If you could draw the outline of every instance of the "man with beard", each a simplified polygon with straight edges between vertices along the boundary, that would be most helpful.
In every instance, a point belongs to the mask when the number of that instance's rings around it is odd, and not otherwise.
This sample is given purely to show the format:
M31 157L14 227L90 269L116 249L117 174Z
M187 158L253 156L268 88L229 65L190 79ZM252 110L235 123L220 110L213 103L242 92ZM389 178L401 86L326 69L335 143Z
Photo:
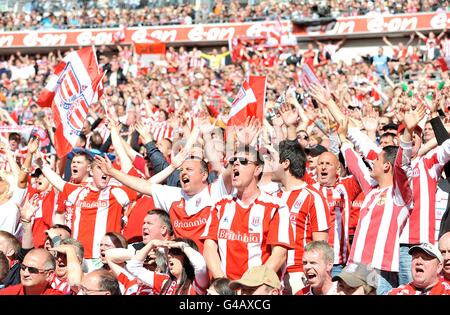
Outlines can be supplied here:
M122 187L113 186L109 185L109 176L103 173L101 169L97 166L86 165L85 169L92 169L93 179L92 183L82 184L73 184L65 181L56 173L51 168L40 156L37 162L43 173L50 182L61 194L73 208L73 217L71 221L71 225L72 237L80 241L84 245L86 263L89 270L97 269L101 267L100 254L100 241L106 232L116 232L120 233L123 210L130 202L136 198L136 192ZM75 165L75 169L79 170L78 165Z

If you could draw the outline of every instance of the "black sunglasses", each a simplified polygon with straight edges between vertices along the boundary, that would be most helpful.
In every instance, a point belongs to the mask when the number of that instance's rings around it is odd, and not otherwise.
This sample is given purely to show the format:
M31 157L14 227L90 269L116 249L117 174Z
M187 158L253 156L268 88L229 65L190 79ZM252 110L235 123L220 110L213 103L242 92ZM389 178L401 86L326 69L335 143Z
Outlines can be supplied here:
M229 160L229 164L233 165L236 161L239 161L240 164L245 166L246 165L249 163L257 164L257 163L248 159L244 157L231 157Z
M35 267L31 267L26 265L22 263L20 266L20 268L22 271L26 271L24 270L28 269L28 272L32 274L37 274L44 273L49 271L51 270L43 270Z

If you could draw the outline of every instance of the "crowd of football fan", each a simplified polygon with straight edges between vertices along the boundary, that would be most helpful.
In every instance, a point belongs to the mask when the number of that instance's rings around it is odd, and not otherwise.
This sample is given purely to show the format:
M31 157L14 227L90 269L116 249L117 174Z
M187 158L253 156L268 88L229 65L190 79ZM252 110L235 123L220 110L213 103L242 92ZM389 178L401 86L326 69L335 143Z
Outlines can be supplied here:
M54 121L50 108L39 108L34 102L63 55L58 50L47 55L10 54L1 64L0 155L0 277L0 294L119 294L123 295L182 294L280 294L317 295L350 294L447 295L450 291L450 237L448 163L450 159L449 121L450 93L447 60L450 55L450 41L445 30L435 33L416 33L396 46L384 37L386 52L381 48L367 56L357 56L348 64L336 58L345 41L308 44L304 47L270 47L254 39L237 40L230 52L226 46L208 51L168 47L165 59L151 64L149 69L140 68L130 46L97 47L99 66L108 71L101 100L90 108L75 150L62 159L56 158ZM267 76L266 100L263 121L248 117L242 125L229 127L232 103L247 75ZM299 71L304 64L314 69L321 84L304 82Z
M334 0L330 1L261 1L257 4L248 4L242 1L213 1L207 2L203 5L196 6L185 1L183 5L176 3L158 5L157 1L151 1L147 4L143 3L124 3L120 1L94 1L90 2L67 1L56 3L45 1L31 1L24 12L3 12L0 17L0 29L4 31L38 29L54 29L137 26L166 25L204 23L242 22L269 20L273 20L279 17L286 19L315 19L327 17L358 16L365 15L413 13L445 10L449 5L448 1L431 0L385 1Z

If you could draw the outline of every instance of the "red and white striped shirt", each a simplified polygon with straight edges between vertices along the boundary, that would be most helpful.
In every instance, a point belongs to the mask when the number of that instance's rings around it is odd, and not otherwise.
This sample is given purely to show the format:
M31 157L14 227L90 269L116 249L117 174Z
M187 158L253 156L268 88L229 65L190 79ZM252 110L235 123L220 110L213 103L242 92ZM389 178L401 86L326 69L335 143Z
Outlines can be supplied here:
M153 288L146 285L139 281L136 277L132 275L124 269L117 277L119 284L119 288L123 296L124 295L154 295Z
M50 283L50 286L54 289L59 291L67 295L71 293L71 288L69 284L68 279L61 279L56 276L56 274L54 274L52 279Z
M370 173L368 169L364 164L362 160L350 146L348 143L344 143L341 149L347 162L348 167L359 183L366 196L360 210L360 217L353 241L348 263L361 263L370 266L379 270L399 272L399 238L408 217L412 201L412 194L406 173L402 168L402 165L408 165L407 160L411 153L411 143L408 147L404 144L405 150L400 146L395 162L393 176L393 185L381 188L380 187L372 188L368 180ZM406 151L404 155L402 151Z
M152 194L155 206L163 209L169 213L175 237L188 238L196 242L201 254L203 251L203 243L200 239L211 212L211 207L220 200L227 194L226 188L221 177L217 181L206 187L199 193L193 196L187 196L181 188L163 185L152 185Z
M51 187L50 191L40 192L33 188L29 188L26 200L37 201L37 210L34 215L32 219L32 225L33 243L36 248L44 246L46 238L45 231L49 229L52 225L54 212L57 206L57 201L55 189Z
M288 251L287 264L287 272L298 272L303 271L303 265L302 261L305 245L312 241L312 236L313 232L323 232L329 230L329 211L327 203L319 191L304 182L303 184L289 191L280 191L276 194L288 208L290 213L289 217L293 232L293 249Z
M349 241L349 226L352 208L352 203L362 190L353 176L343 178L339 179L333 187L329 187L321 186L319 182L312 186L320 192L327 202L329 208L330 218L329 222L328 239L329 244L333 247L335 255L334 260L334 264L346 264L350 250Z
M443 40L442 39L441 44L442 50L444 58L445 57L450 57L450 39L447 38Z
M450 140L446 140L444 143L426 154L425 156L412 160L412 185L414 202L414 206L410 216L400 238L400 243L406 244L429 243L434 244L438 241L435 236L436 226L436 195L437 183L441 175L444 166L450 159Z
M433 287L427 290L422 290L418 289L411 283L404 285L402 285L389 291L387 295L450 295L450 284L444 281L440 280Z
M289 211L279 198L262 192L250 206L244 206L235 195L228 195L217 203L212 210L204 231L202 238L215 240L218 244L221 267L226 277L232 280L240 279L244 272L250 268L264 264L270 256L272 246L281 246L289 249L292 248L293 239L292 228L289 221Z
M136 192L126 188L109 186L102 190L93 190L90 185L78 185L70 183L66 183L62 192L63 198L66 198L66 205L70 205L70 207L73 211L71 221L72 237L78 240L83 244L85 251L84 257L88 259L100 257L100 241L106 232L121 232L121 226L122 212L123 208L136 198Z

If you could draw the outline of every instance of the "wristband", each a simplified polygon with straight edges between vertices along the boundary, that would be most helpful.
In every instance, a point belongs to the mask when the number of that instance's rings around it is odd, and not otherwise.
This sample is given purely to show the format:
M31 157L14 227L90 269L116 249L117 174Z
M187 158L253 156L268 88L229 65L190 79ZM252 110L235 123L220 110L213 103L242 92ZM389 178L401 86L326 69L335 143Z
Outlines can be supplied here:
M30 172L30 170L24 166L21 166L21 171L22 171L27 174L31 173Z
M26 220L22 218L19 220L23 223L31 223L31 220Z

